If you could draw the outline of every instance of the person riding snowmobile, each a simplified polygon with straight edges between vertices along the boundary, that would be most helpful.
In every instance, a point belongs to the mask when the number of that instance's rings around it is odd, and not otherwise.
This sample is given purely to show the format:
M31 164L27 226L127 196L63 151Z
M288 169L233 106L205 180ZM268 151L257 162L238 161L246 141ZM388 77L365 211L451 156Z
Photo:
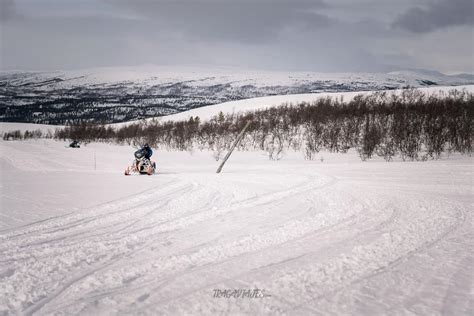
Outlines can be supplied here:
M125 175L130 175L133 171L141 174L146 174L150 175L155 173L156 168L156 164L150 159L153 154L153 151L147 143L139 149L134 153L135 159L132 164L132 166L125 168Z

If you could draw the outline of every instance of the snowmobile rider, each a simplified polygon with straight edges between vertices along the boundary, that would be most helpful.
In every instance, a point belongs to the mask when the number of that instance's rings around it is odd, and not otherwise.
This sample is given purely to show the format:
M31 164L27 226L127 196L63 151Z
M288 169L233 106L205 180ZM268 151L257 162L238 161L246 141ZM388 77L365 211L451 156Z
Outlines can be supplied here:
M153 152L148 143L145 143L141 148L136 151L135 151L134 155L136 159L135 158L135 163L137 170L138 168L138 167L140 159L146 159L150 160L151 155L152 157Z
M153 152L149 145L147 144L149 143L144 143L146 144L142 147L142 150L146 151L145 152L145 156L144 156L146 159L150 159L153 154Z
M151 155L152 157L153 152L148 143L145 143L141 148L137 150L134 154L137 159L137 160L143 157L143 158L150 159Z

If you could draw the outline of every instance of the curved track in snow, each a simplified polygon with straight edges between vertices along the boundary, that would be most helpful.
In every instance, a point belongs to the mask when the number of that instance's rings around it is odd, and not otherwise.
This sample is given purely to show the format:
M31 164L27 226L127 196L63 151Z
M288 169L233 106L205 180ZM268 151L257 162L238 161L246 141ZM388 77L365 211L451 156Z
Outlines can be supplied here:
M277 163L259 159L250 167L236 155L234 165L218 176L203 166L195 167L200 172L165 172L153 179L147 189L74 212L4 230L0 234L0 312L32 314L92 314L103 313L186 314L241 313L324 314L443 313L468 314L472 307L472 239L472 174L465 174L472 161L465 158L448 162L406 163L332 163L288 162ZM214 298L214 289L255 289L264 289L270 296L258 299Z

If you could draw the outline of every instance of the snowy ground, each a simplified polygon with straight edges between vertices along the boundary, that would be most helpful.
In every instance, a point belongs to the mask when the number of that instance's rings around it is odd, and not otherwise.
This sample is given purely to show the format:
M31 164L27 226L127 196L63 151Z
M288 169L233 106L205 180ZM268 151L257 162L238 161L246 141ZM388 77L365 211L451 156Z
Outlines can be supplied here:
M155 156L160 172L154 176L122 176L123 169L131 160L133 147L93 144L77 149L64 148L65 143L48 140L34 141L0 141L1 182L0 247L0 314L181 314L277 314L308 315L313 314L404 315L420 314L470 315L473 310L473 234L472 230L473 178L472 158L456 155L444 160L424 162L363 162L354 154L341 155L321 154L324 160L304 161L301 154L289 154L280 161L270 161L261 153L234 153L221 174L215 174L217 164L209 152L182 153L158 151ZM263 289L269 296L262 298L234 298L214 297L215 289L256 289Z

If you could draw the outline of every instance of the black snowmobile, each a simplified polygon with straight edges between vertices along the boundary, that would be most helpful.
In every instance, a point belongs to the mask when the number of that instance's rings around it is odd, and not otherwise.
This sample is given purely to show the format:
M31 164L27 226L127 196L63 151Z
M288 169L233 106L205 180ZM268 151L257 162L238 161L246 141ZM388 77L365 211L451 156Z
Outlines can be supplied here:
M80 145L78 141L74 140L69 144L70 149L71 148L80 148Z

